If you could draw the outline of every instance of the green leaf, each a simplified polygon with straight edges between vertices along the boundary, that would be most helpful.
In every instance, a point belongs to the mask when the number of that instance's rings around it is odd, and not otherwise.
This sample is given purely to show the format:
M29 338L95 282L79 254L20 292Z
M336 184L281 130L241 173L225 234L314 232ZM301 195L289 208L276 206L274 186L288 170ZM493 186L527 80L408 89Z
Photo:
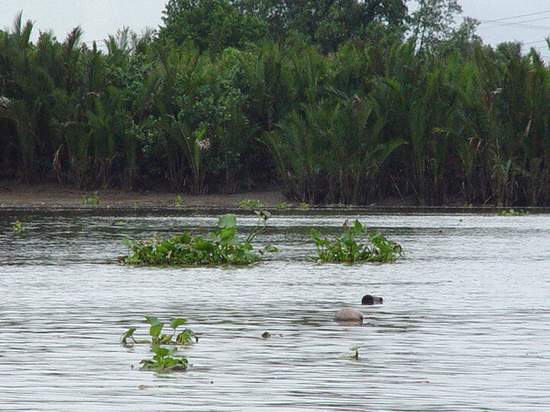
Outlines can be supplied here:
M164 325L161 322L160 324L156 324L150 327L149 332L150 336L157 338L158 338L162 331Z
M152 326L158 325L162 323L160 321L157 317L151 316L145 316L146 321Z
M170 324L172 329L177 329L178 327L183 325L187 323L187 319L183 318L175 318L171 320Z
M320 237L321 235L319 231L315 229L313 229L310 231L310 235L313 240L320 240Z
M235 238L236 234L236 228L232 227L234 228L224 228L219 231L219 236L221 241L224 242L229 242L233 240Z
M130 239L127 239L127 238L123 240L123 244L126 246L130 249L134 246L136 242Z
M161 344L170 344L172 341L172 335L168 335L164 334L160 337L159 342Z
M159 346L155 346L152 348L152 352L156 355L160 357L165 357L169 355L171 353L169 349Z
M176 337L176 343L182 345L189 345L194 343L194 341L198 341L192 330L188 329L187 329L182 332Z
M221 228L235 228L236 226L236 216L233 214L228 214L220 217L218 221L218 226Z
M128 343L129 338L130 339L134 342L135 342L135 338L134 340L133 335L136 330L136 328L129 328L126 332L122 334L121 339L121 341L122 345L126 346L130 346L134 344L133 343L131 344Z

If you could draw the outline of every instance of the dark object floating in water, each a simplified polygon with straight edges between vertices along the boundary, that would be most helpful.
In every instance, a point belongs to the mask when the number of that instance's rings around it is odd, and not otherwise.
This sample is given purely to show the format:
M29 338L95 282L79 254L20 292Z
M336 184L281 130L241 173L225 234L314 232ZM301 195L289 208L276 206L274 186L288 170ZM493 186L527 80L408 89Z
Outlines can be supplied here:
M384 298L371 295L364 295L362 299L362 305L368 305L383 304L383 299Z
M262 333L261 337L264 339L267 339L271 337L271 333L270 333L266 331L267 332Z
M359 324L363 324L363 314L359 311L355 309L351 308L344 308L335 313L334 321L341 322Z

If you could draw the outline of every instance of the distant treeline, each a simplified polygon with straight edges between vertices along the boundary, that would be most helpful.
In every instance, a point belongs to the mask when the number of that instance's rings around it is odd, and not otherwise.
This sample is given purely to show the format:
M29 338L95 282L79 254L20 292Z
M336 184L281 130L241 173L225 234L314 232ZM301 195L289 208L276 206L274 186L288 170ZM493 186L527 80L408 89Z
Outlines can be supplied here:
M520 44L506 43L492 49L475 36L475 23L467 18L461 26L452 25L459 10L455 0L426 0L411 14L401 0L372 1L170 0L160 28L137 35L125 29L106 39L105 47L81 43L82 29L76 28L62 42L46 31L31 43L32 24L17 16L12 29L0 32L0 178L36 182L52 179L87 190L110 187L128 189L169 189L180 192L229 192L280 185L290 198L311 203L367 203L388 197L414 199L423 204L440 204L458 199L477 204L522 205L550 205L550 69L535 49L523 54Z

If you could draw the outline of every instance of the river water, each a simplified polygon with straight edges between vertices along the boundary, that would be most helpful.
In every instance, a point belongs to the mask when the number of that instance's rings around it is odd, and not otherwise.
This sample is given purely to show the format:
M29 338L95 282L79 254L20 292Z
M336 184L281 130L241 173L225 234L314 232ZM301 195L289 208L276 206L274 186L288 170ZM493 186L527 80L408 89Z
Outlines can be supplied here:
M550 411L550 216L505 217L437 214L433 215L361 215L360 220L402 244L406 254L398 263L387 265L319 265L307 259L315 251L307 235L313 226L332 236L339 232L344 216L283 216L271 218L269 231L258 240L280 246L281 251L264 263L248 268L157 269L124 267L117 264L116 257L126 253L123 238L141 238L157 233L168 235L186 229L202 233L215 224L215 216L155 217L34 216L21 218L27 230L19 236L11 231L15 216L0 216L0 410L5 411L454 411ZM130 326L138 326L138 336L145 336L147 329L142 316L147 314L166 320L176 316L188 317L190 326L200 337L199 343L183 351L194 366L186 373L163 375L138 370L140 360L150 356L147 346L121 347L119 335ZM363 311L366 320L363 327L340 325L331 320L336 310L349 305ZM360 307L361 298L366 292L384 297L384 306ZM355 344L361 346L359 360L346 358ZM256 222L253 217L239 217L239 224L249 228ZM271 339L260 339L264 330L272 333Z

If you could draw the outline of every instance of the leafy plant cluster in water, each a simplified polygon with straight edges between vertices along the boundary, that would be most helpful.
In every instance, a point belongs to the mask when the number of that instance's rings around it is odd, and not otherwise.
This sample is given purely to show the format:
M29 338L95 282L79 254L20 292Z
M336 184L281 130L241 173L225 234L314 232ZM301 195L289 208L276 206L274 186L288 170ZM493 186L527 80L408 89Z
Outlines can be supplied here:
M316 245L317 251L317 260L321 262L332 263L354 263L359 262L388 263L395 262L402 254L402 247L398 244L385 238L382 234L376 232L368 234L364 226L357 220L350 226L347 221L344 224L344 232L340 237L333 240L322 238L318 230L311 230L311 236ZM358 237L367 234L370 244L364 244L357 240Z
M178 194L175 199L174 204L177 207L182 207L184 204L184 200L182 196Z
M216 231L209 233L207 237L194 236L187 232L168 239L162 239L158 237L142 241L125 241L129 249L129 255L120 258L121 263L129 265L166 266L200 266L223 265L249 265L260 261L265 254L279 251L276 247L268 246L255 252L252 242L255 238L266 229L266 223L271 215L267 210L255 211L260 222L243 241L239 240L237 236L237 223L235 215L224 215L219 218ZM393 263L402 255L402 247L398 244L385 238L380 232L368 233L363 225L357 220L350 226L347 221L343 224L344 232L339 238L332 240L322 238L319 230L312 230L311 236L316 246L317 252L316 261L328 263L359 263L363 262L378 263ZM369 244L361 243L357 237L368 235Z
M172 332L168 334L163 334L164 323L157 318L152 316L146 316L145 318L149 325L149 332L150 340L136 340L134 334L137 328L131 328L121 335L121 344L126 347L132 347L136 344L150 344L153 355L151 359L144 359L140 362L142 370L150 370L162 373L187 370L189 363L187 357L180 355L176 355L178 346L188 346L198 342L198 339L192 330L187 328L182 331L178 331L179 327L187 323L187 320L183 318L175 318L170 321L170 325Z
M265 207L263 203L259 200L255 199L242 199L239 204L239 208L243 209L256 210L262 209Z
M219 218L216 231L209 233L207 237L194 236L187 232L164 240L157 237L143 241L125 241L130 250L130 254L120 259L122 263L132 265L167 266L185 266L196 265L200 266L217 265L248 265L258 262L263 254L277 250L269 246L257 252L254 249L252 242L259 234L265 230L265 224L271 215L266 211L257 211L256 213L260 221L259 225L255 227L245 239L241 241L237 236L236 215L224 215Z
M285 210L289 208L290 208L290 204L289 204L286 202L280 202L275 206L277 210Z
M16 220L12 227L13 232L17 234L23 233L25 231L25 227L24 224L20 220Z
M500 216L510 217L525 216L529 214L527 211L518 209L504 209L506 210L501 210L497 212L497 215Z
M81 202L82 206L89 207L95 207L99 206L100 202L99 195L97 192L92 192L94 193L89 193L81 195Z

